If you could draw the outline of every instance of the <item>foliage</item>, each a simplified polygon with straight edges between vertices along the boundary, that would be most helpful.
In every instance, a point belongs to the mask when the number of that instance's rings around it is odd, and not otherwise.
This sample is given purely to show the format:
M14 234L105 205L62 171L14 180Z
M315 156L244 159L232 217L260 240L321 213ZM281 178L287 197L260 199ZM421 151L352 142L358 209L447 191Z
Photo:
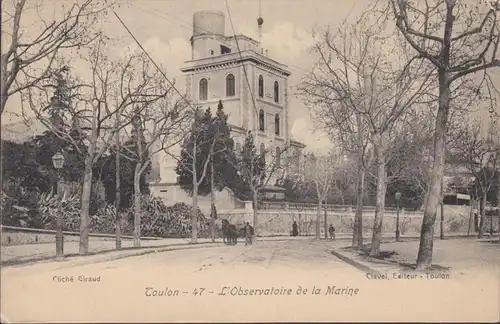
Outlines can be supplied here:
M284 178L283 185L285 189L285 199L292 202L313 203L317 202L316 195L314 188L312 184L306 181L301 177L294 175L290 175Z
M404 179L398 179L389 184L387 189L386 196L386 204L390 206L396 206L397 204L395 196L397 191L401 193L401 197L399 202L399 206L406 209L411 210L418 210L423 205L425 197L425 192L419 184L414 180L408 179L402 178Z
M243 192L245 196L251 197L251 192L252 188L256 188L262 185L267 176L266 171L266 167L265 152L259 154L256 149L253 134L249 131L246 136L244 144L236 159L237 166L238 180L241 184L239 188L240 192Z
M63 230L70 231L79 231L80 217L80 195L79 190L72 190L74 191L64 192L62 199L62 213L63 217L62 222ZM48 229L55 230L56 219L58 211L59 196L53 192L45 192L38 195L37 207L43 228Z
M230 130L227 120L228 116L223 110L223 106L221 100L219 102L216 114L213 117L210 107L202 114L198 110L195 116L192 126L192 131L190 135L183 143L181 154L176 170L179 177L179 182L182 188L187 192L193 194L193 173L195 173L198 184L198 193L205 196L211 192L211 168L210 163L213 163L215 188L220 191L231 183L235 172L230 163L234 158L234 143L230 135ZM193 169L193 159L197 160Z
M105 191L106 202L114 204L116 197L116 146L111 146L109 154L100 158L94 167L94 175L103 183ZM120 194L121 208L126 209L132 206L134 193L134 170L138 162L131 158L122 157L120 160ZM151 169L150 164L141 176L140 181L141 194L149 194L149 187L147 183L147 178ZM122 147L119 154L122 156L130 156L130 150L136 149L133 140L123 143L129 147L127 150Z
M189 237L191 233L191 224L192 206L181 203L177 203L172 206L167 207L160 198L147 195L142 195L141 200L141 208L142 212L141 223L141 234L144 236L171 237ZM198 219L198 227L200 234L208 228L207 220L197 207ZM128 224L133 225L134 220L133 207L128 212Z

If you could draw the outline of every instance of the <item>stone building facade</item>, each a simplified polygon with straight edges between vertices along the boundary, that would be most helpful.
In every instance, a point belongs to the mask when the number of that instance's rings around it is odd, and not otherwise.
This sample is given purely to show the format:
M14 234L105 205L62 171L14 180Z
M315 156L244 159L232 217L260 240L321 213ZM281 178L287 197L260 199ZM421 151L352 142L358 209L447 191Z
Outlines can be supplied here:
M258 42L243 35L225 36L225 15L220 11L202 11L194 14L193 21L193 35L191 39L192 57L181 70L184 74L188 96L195 104L203 109L210 107L215 113L219 100L222 101L231 128L236 150L240 149L249 130L254 134L256 145L261 151L267 151L266 160L271 161L287 147L287 156L301 156L301 152L305 145L291 139L290 130L288 91L288 77L292 74L286 66L268 57ZM161 182L151 185L154 193L163 195L167 192L166 198L171 201L182 200L176 184L175 159L165 156L162 162L156 164L160 169ZM171 154L180 154L180 146L171 149Z

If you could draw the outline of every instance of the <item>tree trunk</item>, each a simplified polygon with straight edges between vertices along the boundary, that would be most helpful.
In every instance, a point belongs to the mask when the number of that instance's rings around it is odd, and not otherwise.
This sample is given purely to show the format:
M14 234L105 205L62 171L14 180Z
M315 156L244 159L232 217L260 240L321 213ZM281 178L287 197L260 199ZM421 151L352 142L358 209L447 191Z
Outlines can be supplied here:
M387 186L386 179L386 175L385 156L381 148L376 148L377 154L377 183L376 206L372 237L370 256L378 256L380 252L380 247L382 236L382 231L383 219L385 208L385 198Z
M216 235L215 224L216 211L215 202L215 186L214 171L214 167L212 162L210 163L211 169L211 187L210 191L211 195L211 214L210 223L211 241L215 243L215 233Z
M327 239L328 239L328 232L327 215L327 205L326 196L325 198L324 215L324 238Z
M193 183L192 204L191 225L191 243L197 243L198 227L197 229L198 221L197 207L198 205L198 187L197 183ZM195 176L194 179L196 178Z
M429 189L427 193L427 199L422 223L419 248L417 260L417 270L421 270L430 268L432 261L434 227L437 209L439 204L441 187L441 179L444 175L444 163L445 145L449 107L450 95L450 87L447 76L445 71L439 70L439 106L436 118L436 123L434 133L434 152L433 163L429 184Z
M141 237L141 202L140 179L140 170L141 166L138 162L135 167L134 174L134 247L140 247L141 243L140 239Z
M93 173L92 169L93 161L93 146L91 145L89 149L88 155L85 160L84 180L83 181L81 201L80 229L79 255L85 255L88 253L89 243L88 235L89 233L89 216L90 200L92 184L92 179Z
M471 197L470 203L469 216L469 220L468 227L467 236L470 236L471 231L473 231L473 221L474 215L473 211L474 201Z
M121 249L121 221L120 206L121 201L120 182L120 143L119 132L117 131L115 137L116 141L117 151L115 157L115 167L116 171L115 176L115 205L116 213L115 228L116 232L115 245L117 250ZM117 120L116 124L119 125L119 114L117 114Z
M486 214L485 212L486 210L487 194L486 190L484 190L485 192L481 198L480 211L481 218L480 219L479 225L478 238L482 239L484 235L485 223L485 218Z
M253 199L253 220L254 236L257 237L259 231L258 226L258 191L254 189L252 189Z
M363 228L362 211L363 207L364 185L365 172L362 161L362 155L358 160L358 168L357 195L356 199L357 199L356 209L354 218L354 222L352 243L352 247L357 248L361 248L363 245Z
M497 207L498 221L497 225L498 227L498 232L499 240L496 242L499 243L500 243L500 175L498 175L497 178Z
M322 206L321 199L318 203L317 211L316 224L316 238L319 239L320 239L320 228L321 212Z
M444 240L444 177L442 177L441 180L441 193L440 198L441 196L440 203L440 239L443 240Z

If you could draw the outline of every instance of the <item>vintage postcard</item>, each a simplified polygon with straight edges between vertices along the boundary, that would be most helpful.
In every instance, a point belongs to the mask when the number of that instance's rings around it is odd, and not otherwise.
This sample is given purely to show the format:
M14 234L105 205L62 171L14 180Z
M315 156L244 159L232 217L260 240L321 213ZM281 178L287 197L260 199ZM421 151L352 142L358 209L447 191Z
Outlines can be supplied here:
M12 0L2 2L1 55L1 323L192 322L496 322L500 321L500 1L470 0Z

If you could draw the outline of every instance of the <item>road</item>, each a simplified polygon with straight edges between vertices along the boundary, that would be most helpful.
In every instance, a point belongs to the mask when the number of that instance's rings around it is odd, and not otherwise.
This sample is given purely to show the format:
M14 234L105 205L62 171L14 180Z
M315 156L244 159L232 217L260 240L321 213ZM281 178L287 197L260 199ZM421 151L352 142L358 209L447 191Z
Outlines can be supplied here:
M346 243L310 240L269 242L261 241L249 247L242 245L157 253L112 261L76 266L65 263L51 263L2 269L2 316L12 322L97 322L238 321L293 321L298 320L321 321L357 321L368 320L375 321L387 319L398 320L410 319L427 320L447 318L469 319L455 306L467 300L469 305L487 315L492 305L481 301L482 308L475 304L474 294L497 288L458 280L418 282L403 281L367 280L366 274L336 258L330 253L333 248ZM420 299L417 308L416 299L427 290L427 297Z

